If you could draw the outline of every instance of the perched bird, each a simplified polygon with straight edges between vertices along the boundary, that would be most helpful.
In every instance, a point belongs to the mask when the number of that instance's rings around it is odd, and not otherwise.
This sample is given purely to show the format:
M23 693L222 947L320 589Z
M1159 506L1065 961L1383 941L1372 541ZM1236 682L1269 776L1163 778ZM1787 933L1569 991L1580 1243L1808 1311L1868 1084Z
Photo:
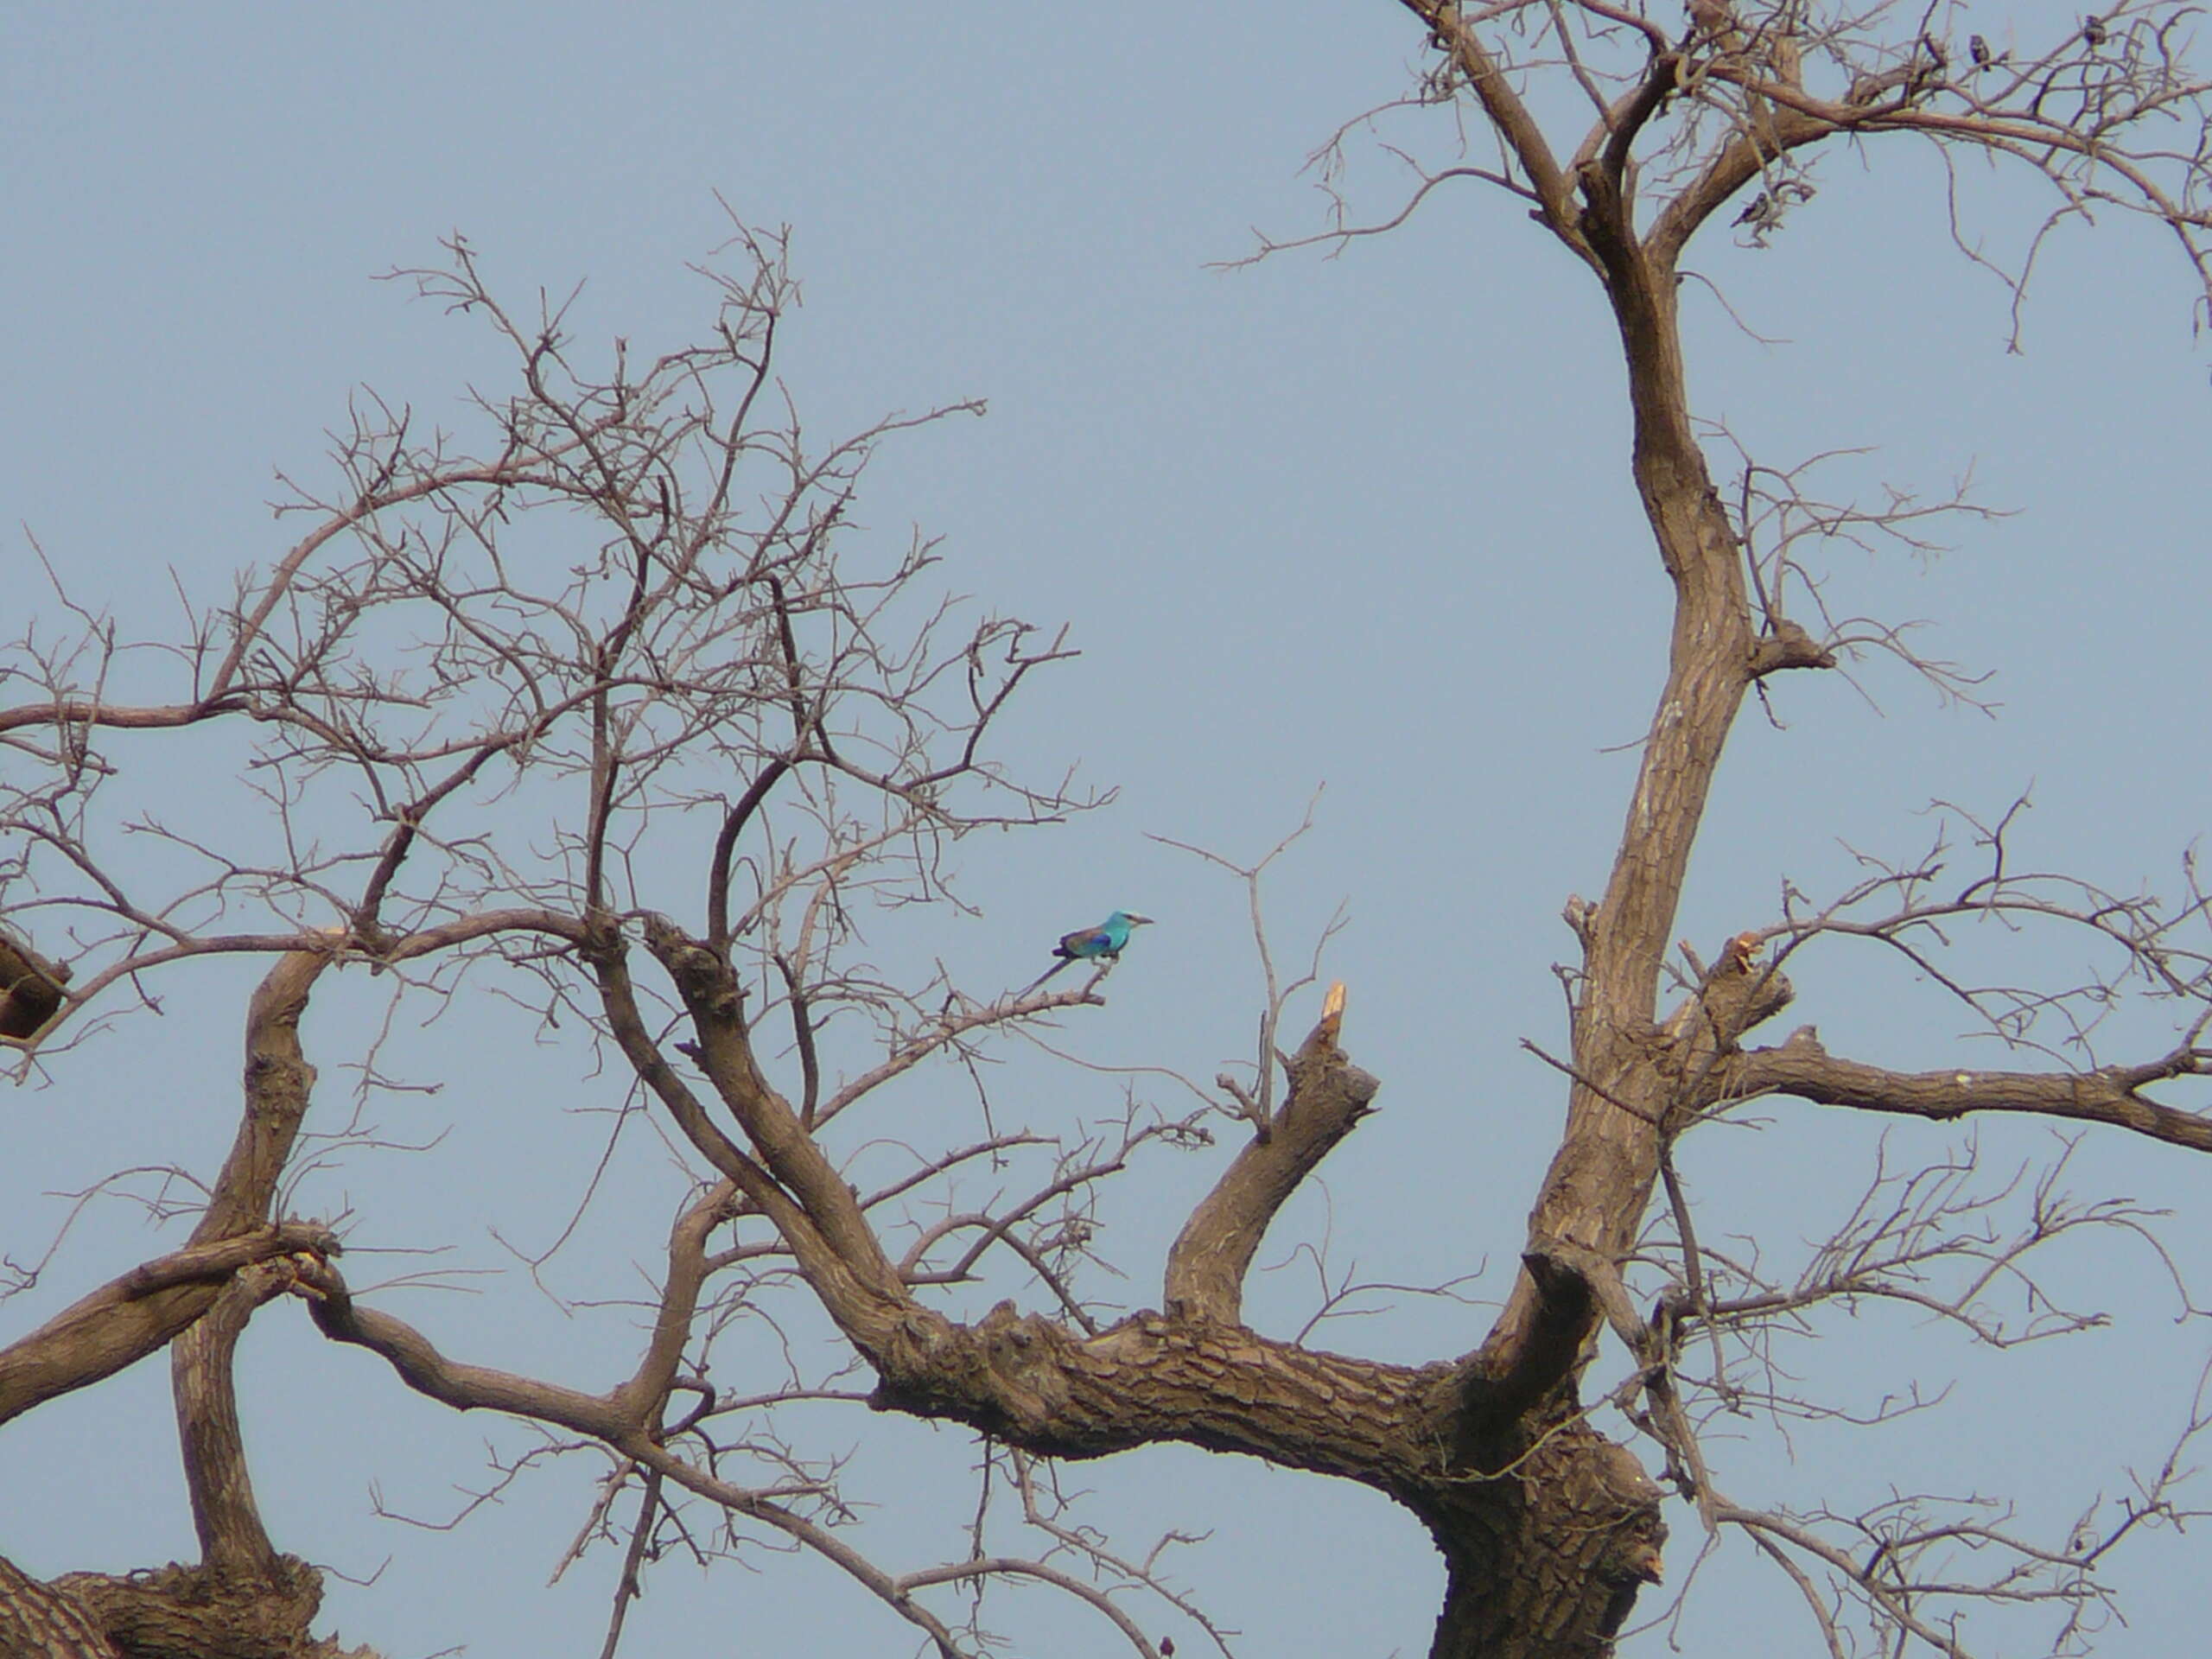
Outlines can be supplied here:
M1765 247L1767 236L1781 228L1789 209L1813 199L1815 188L1801 177L1785 177L1776 181L1770 190L1760 190L1734 219L1736 226L1751 226L1750 246Z
M1061 937L1052 953L1059 959L1020 994L1027 995L1072 963L1089 961L1108 965L1118 958L1135 927L1151 924L1151 918L1117 910L1097 926L1074 931Z
M2081 37L2092 50L2103 45L2107 38L2107 31L2103 21L2094 14L2084 17Z
M1993 59L1991 49L1985 37L1977 33L1969 38L1969 53L1977 69L1988 67Z

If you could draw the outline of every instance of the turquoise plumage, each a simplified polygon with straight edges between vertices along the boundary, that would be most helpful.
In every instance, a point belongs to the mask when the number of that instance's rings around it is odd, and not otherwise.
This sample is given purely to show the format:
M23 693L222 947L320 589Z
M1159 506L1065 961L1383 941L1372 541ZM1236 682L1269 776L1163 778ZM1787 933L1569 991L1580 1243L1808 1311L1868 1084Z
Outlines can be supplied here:
M1118 958L1135 927L1149 925L1153 918L1118 909L1096 926L1077 930L1061 936L1052 952L1059 959L1020 993L1025 995L1075 962L1096 962L1107 968Z

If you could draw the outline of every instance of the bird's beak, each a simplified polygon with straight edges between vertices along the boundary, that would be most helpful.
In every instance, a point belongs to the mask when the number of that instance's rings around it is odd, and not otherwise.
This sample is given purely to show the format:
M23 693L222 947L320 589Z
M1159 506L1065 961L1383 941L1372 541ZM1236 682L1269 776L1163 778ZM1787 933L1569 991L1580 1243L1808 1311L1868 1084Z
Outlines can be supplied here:
M1125 918L1130 925L1150 925L1154 918L1141 915L1129 915Z

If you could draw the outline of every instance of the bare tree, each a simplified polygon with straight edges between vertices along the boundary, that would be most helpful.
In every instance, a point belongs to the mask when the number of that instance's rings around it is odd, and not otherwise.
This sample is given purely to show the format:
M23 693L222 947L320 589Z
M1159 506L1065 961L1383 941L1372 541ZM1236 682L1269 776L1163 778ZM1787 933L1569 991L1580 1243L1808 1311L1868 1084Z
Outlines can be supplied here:
M0 1353L1 1419L168 1347L202 1563L149 1576L0 1577L0 1637L33 1653L307 1653L320 1581L267 1535L246 1478L229 1353L250 1316L286 1295L430 1400L543 1425L550 1453L596 1456L605 1473L576 1544L624 1552L605 1651L659 1554L733 1555L761 1537L820 1554L944 1655L987 1646L981 1586L1013 1578L1060 1588L1151 1656L1134 1587L1198 1618L1147 1552L1115 1548L1068 1512L1052 1465L1175 1441L1363 1483L1421 1519L1448 1567L1436 1656L1604 1655L1662 1567L1669 1491L1706 1535L1739 1530L1798 1587L1829 1651L1960 1651L1962 1607L2048 1609L2050 1651L2079 1651L2107 1593L2098 1567L2131 1534L2181 1518L2190 1417L2133 1503L2050 1540L1928 1493L1856 1511L1738 1504L1717 1479L1704 1433L1715 1413L1835 1414L1778 1354L1827 1311L1899 1300L2005 1344L2088 1326L2037 1287L2037 1253L2082 1230L2145 1228L2126 1202L2069 1199L2054 1168L1993 1178L1971 1159L1877 1173L1847 1223L1801 1264L1700 1236L1673 1153L1682 1135L1773 1096L1925 1119L2024 1114L2212 1149L2212 1122L2155 1092L2212 1071L2212 946L2194 869L2171 906L2021 865L2010 813L1953 815L1973 846L1877 865L1849 892L1756 901L1711 962L1671 942L1688 861L1729 729L1770 677L1891 653L1960 697L1972 677L1914 655L1899 629L1834 611L1814 551L1836 537L1913 544L1972 503L1822 504L1801 468L1743 461L1725 490L1690 400L1676 306L1685 252L1701 232L1764 243L1812 200L1821 154L1906 135L2031 168L2052 190L2051 221L2112 206L2166 226L2209 289L2205 87L2183 68L2184 6L2122 7L2035 50L1952 49L1939 12L1693 3L1682 20L1601 0L1406 4L1427 32L1421 86L1381 119L1445 120L1481 148L1421 173L1401 213L1306 239L1339 244L1396 225L1446 183L1472 180L1512 195L1600 286L1620 329L1634 425L1633 476L1675 600L1669 658L1601 897L1568 899L1567 1040L1552 1053L1568 1109L1502 1311L1457 1354L1414 1367L1339 1355L1244 1323L1245 1282L1273 1220L1369 1110L1380 1084L1348 1058L1341 988L1293 1052L1277 1042L1295 986L1268 964L1255 1063L1181 1117L1135 1105L1109 1134L1056 1137L983 1084L995 1046L1103 1001L1104 976L991 996L872 958L871 918L907 905L954 903L945 849L978 827L1042 823L1095 804L1068 782L1025 783L993 759L992 726L1030 672L1070 654L1062 639L933 598L925 540L883 556L851 513L869 453L945 408L817 448L804 436L772 370L792 294L776 239L740 233L706 342L647 362L588 366L557 312L518 317L484 284L466 245L414 280L506 341L519 383L465 436L422 431L410 411L366 400L338 448L339 486L297 491L291 550L156 648L129 649L55 579L61 626L26 628L3 662L0 1025L28 1072L93 1046L200 957L270 959L249 1008L242 1122L187 1245L102 1287ZM318 986L366 974L432 1011L497 995L583 1033L689 1171L626 1376L601 1393L445 1351L347 1283L339 1227L287 1215L283 1199L316 1080L298 1026ZM788 1436L792 1409L828 1402L968 1426L982 1438L982 1490L964 1560L900 1569L851 1546L836 1459ZM1900 954L2019 1056L2018 1069L1906 1072L1829 1053L1810 1026L1768 1047L1745 1039L1790 1002L1793 957L1867 948ZM1151 1147L1205 1147L1224 1121L1240 1144L1167 1251L1155 1309L1116 1317L1095 1288L1094 1194ZM207 823L165 808L117 851L118 746L153 739L238 765L238 785ZM1977 975L1960 934L1974 923L2078 931L2106 965L2085 983L2032 988ZM982 1128L930 1142L895 1105L942 1059L975 1078ZM2104 1058L2095 1027L2123 995L2165 1005L2174 1033L2152 1053ZM905 1162L856 1184L855 1126L872 1123ZM1596 1416L1609 1403L1645 1439L1660 1480ZM1024 1295L963 1319L962 1289L1002 1281ZM1001 1505L1035 1544L1013 1554L985 1537Z

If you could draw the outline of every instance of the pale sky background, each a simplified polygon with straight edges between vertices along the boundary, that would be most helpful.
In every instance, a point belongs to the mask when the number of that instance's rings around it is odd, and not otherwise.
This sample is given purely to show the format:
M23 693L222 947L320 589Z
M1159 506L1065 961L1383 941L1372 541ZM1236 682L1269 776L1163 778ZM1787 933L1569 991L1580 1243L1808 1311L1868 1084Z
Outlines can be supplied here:
M499 384L480 335L372 277L462 232L527 309L537 288L586 286L571 331L677 344L712 315L687 269L724 231L715 192L753 223L791 227L805 291L782 372L817 433L978 395L990 411L890 447L857 516L890 540L944 536L953 588L1037 622L1069 621L1086 654L1045 679L1008 732L1033 772L1074 763L1119 803L1076 826L963 849L972 920L931 912L896 948L940 955L982 987L1020 982L1062 931L1122 904L1160 918L1067 1039L1090 1059L1208 1077L1249 1050L1256 984L1241 892L1149 836L1254 859L1296 824L1320 785L1317 825L1272 879L1277 943L1295 958L1342 902L1347 1048L1383 1082L1378 1112L1332 1160L1262 1259L1326 1236L1338 1268L1396 1282L1485 1270L1478 1294L1507 1283L1563 1104L1560 1080L1518 1048L1562 1040L1558 908L1601 887L1664 649L1666 592L1625 470L1618 347L1587 276L1511 206L1476 186L1342 257L1289 254L1253 270L1208 266L1320 226L1325 206L1300 164L1341 122L1400 94L1421 42L1402 10L1383 3L1045 10L988 4L14 8L0 58L0 624L50 603L22 530L35 533L83 601L114 608L127 632L174 620L175 582L202 601L280 552L271 472L327 480L324 435L362 383L430 416ZM2032 785L2026 861L2171 895L2179 856L2212 818L2202 692L2211 423L2189 272L2168 240L2109 214L2046 250L2020 356L2005 351L2006 295L1947 245L1942 176L1923 145L1843 150L1765 251L1708 232L1691 260L1764 344L1693 284L1684 306L1700 413L1724 420L1764 461L1877 445L1838 486L1942 493L1968 472L2005 521L1961 526L1949 556L1837 557L1832 601L1844 612L1930 620L1929 652L1993 673L1996 720L1940 705L1895 669L1793 677L1772 688L1785 731L1747 711L1723 772L1679 931L1706 951L1772 917L1783 877L1820 895L1851 879L1851 847L1904 855L1932 836L1936 798L1998 813ZM241 1389L264 1510L278 1545L332 1568L322 1628L400 1658L596 1652L617 1555L547 1579L583 1513L585 1459L532 1478L454 1532L425 1532L372 1514L449 1515L485 1479L485 1452L534 1443L510 1424L459 1420L406 1394L380 1360L325 1344L289 1304L257 1319L241 1356ZM1755 1427L1715 1446L1716 1478L1744 1503L1841 1509L1900 1487L2015 1497L2046 1536L2154 1464L2184 1414L2212 1339L2146 1248L2060 1255L2052 1282L2113 1312L2109 1329L2001 1356L1894 1312L1828 1322L1805 1373L1862 1408L1905 1390L1954 1389L1942 1412L1853 1436ZM588 1179L612 1098L491 1008L409 1040L413 1076L444 1081L376 1109L391 1136L433 1152L359 1156L311 1178L297 1207L349 1209L355 1282L384 1246L448 1245L468 1294L394 1297L458 1357L601 1388L632 1363L621 1325L556 1307L493 1236L537 1249ZM1210 1534L1179 1576L1252 1655L1422 1653L1442 1573L1425 1537L1380 1498L1316 1478L1177 1449L1084 1467L1098 1518L1139 1550L1170 1527ZM60 1061L0 1107L0 1251L35 1258L67 1212L64 1199L118 1166L178 1164L212 1176L234 1128L240 995L252 969L217 963L171 974L165 1011ZM194 1554L159 1361L20 1420L0 1434L0 1550L35 1573L123 1569ZM808 1561L766 1556L709 1574L664 1562L632 1618L633 1655L908 1651L912 1631ZM1681 1155L1709 1238L1754 1234L1787 1262L1856 1195L1883 1123L1777 1102L1763 1133L1707 1130ZM861 1446L851 1490L879 1506L855 1535L899 1569L953 1554L972 1503L966 1438L902 1420L824 1419L822 1447ZM1887 963L1837 950L1793 964L1799 1004L1834 1052L1895 1065L2000 1063L1958 1012ZM1792 1592L1732 1540L1694 1586L1677 1634L1683 1650L1715 1656L1811 1653L1818 1639ZM2162 1235L2185 1270L2212 1241L2198 1163L2112 1133L2083 1139L2066 1184L2177 1211ZM2190 1651L2202 1637L2201 1544L2158 1535L2115 1564L2131 1625L2101 1652ZM1227 1154L1154 1160L1108 1206L1132 1306L1156 1303L1160 1250ZM183 1230L96 1205L35 1293L0 1308L1 1340ZM1470 1345L1488 1310L1420 1303L1333 1327L1322 1344L1408 1362ZM658 1185L602 1199L599 1255L577 1258L556 1293L578 1299L629 1284L620 1264L658 1251L667 1216ZM1126 1653L1096 1618L995 1591L1021 1653ZM2046 202L2019 179L1961 168L1968 233L2015 249ZM351 1109L343 1066L371 997L317 994L318 1114ZM1042 1070L1025 1109L1103 1116L1122 1085L1107 1075ZM2005 974L2070 982L2074 941L2006 940ZM1954 35L2042 38L2068 9L1962 13ZM1311 1308L1310 1273L1262 1281L1251 1316L1294 1331ZM1370 218L1394 211L1402 177L1370 149L1354 168L1354 203ZM1986 1122L1992 1169L2044 1157L2045 1129ZM1893 1162L1933 1160L1974 1131L1887 1127ZM2139 1058L2164 1046L2157 1014L2123 1022L2102 1058ZM1670 1594L1697 1549L1695 1518L1670 1505ZM1137 1616L1195 1654L1197 1632L1154 1605ZM1442 156L1447 116L1392 130ZM148 745L149 794L191 785Z

